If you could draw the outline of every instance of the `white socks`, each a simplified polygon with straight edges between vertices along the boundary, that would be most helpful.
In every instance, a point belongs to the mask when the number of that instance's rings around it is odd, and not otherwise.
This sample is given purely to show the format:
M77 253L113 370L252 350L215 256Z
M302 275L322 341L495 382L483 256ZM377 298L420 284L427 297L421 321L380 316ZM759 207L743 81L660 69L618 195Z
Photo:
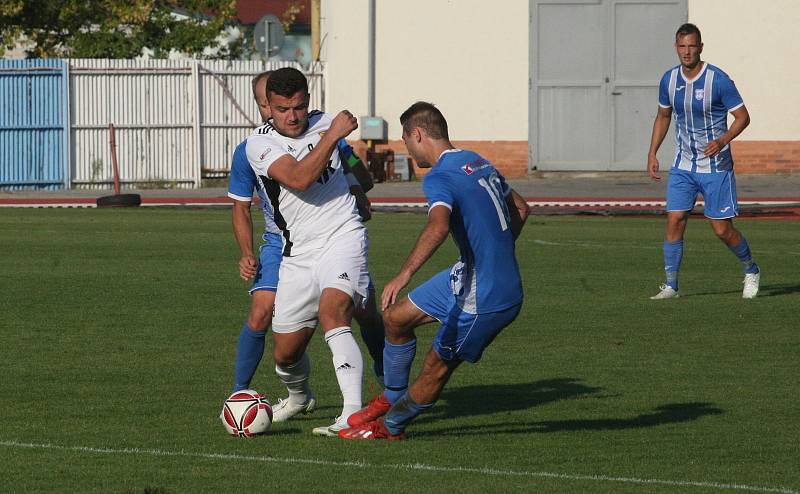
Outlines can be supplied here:
M289 401L294 404L305 404L308 400L310 396L310 388L308 383L310 375L310 360L305 352L301 359L296 363L292 365L284 367L276 365L275 369L278 376L287 388L289 392Z
M363 359L359 348L352 334L350 327L339 327L327 331L324 336L333 356L333 362L337 379L343 398L343 407L341 417L342 422L353 413L361 409L362 405L362 393Z

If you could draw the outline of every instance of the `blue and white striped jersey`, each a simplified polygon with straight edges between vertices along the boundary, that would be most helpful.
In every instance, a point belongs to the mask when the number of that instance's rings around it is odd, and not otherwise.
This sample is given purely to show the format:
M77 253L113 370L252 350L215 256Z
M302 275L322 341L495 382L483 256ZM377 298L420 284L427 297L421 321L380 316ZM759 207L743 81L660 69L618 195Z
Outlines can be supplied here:
M234 152L229 177L228 197L238 201L242 201L251 202L254 188L257 192L260 200L265 222L265 233L272 233L280 235L281 231L276 224L274 220L274 211L273 206L262 189L258 185L258 180L247 158L246 151L247 140L246 139L237 146Z
M662 77L659 89L659 106L672 109L676 133L676 155L672 166L684 170L700 173L712 173L733 169L733 161L729 143L714 157L705 157L703 151L709 142L718 138L727 132L727 114L743 105L743 101L734 83L725 72L710 64L703 62L703 67L699 74L690 80L685 79L680 65L669 70Z

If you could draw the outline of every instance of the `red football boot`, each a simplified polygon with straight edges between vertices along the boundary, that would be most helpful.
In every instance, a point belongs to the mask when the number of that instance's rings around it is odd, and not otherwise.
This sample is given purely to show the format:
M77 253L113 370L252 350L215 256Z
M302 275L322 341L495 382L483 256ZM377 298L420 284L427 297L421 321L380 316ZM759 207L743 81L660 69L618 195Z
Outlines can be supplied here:
M397 440L401 440L405 438L404 432L395 435L390 433L385 426L383 419L379 419L362 424L359 426L347 429L343 429L338 432L339 438L358 440L373 440L378 439Z
M368 402L366 407L350 415L347 420L348 425L352 427L356 427L369 422L373 421L386 414L391 407L391 405L381 393Z

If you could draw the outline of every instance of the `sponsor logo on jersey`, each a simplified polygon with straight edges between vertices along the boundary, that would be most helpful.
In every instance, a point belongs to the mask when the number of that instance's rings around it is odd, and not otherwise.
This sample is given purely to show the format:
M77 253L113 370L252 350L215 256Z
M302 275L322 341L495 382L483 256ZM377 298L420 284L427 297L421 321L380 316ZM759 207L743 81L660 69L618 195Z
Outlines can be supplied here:
M685 87L685 85L681 85L676 87L676 91L680 91L684 89Z
M287 150L289 153L293 153L296 152L296 148L295 150L291 145L287 145Z
M704 89L696 89L695 92L695 98L698 100L703 100L704 96Z
M723 213L727 212L730 208L730 206L728 206L726 207L722 209L721 208L721 213Z
M491 165L484 160L479 160L479 161L468 163L461 167L461 168L468 176L477 171L485 168Z
M271 152L271 148L267 148L260 154L259 159L260 160L264 160L265 157Z
M350 281L348 274L345 272L338 276L338 279L347 280L345 281Z

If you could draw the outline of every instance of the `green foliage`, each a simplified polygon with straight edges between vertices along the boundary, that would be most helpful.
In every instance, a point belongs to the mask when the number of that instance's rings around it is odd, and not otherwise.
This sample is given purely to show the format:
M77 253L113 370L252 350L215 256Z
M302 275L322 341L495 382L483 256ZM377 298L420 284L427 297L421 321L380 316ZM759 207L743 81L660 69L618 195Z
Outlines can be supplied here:
M241 41L230 47L221 47L216 39L226 25L235 15L235 0L129 0L125 2L110 0L5 0L0 7L0 54L21 39L28 43L27 56L38 58L65 57L74 58L133 58L142 54L143 47L154 51L153 58L165 58L172 49L201 58L204 47L221 48L212 58L228 58L237 56L242 47Z
M741 300L741 275L737 259L718 241L704 220L689 220L679 300L649 301L663 275L661 251L664 219L647 218L531 217L516 245L527 298L519 318L492 343L479 363L459 367L436 406L409 426L407 441L372 444L311 436L311 428L331 422L342 406L329 350L320 333L311 340L312 384L320 404L316 413L274 426L269 434L246 441L226 436L217 416L231 385L236 339L249 306L248 285L237 277L239 252L231 233L230 211L142 208L125 210L7 209L0 214L0 379L0 492L153 494L238 492L287 486L294 492L656 493L778 492L796 494L800 488L798 462L797 377L800 348L797 313L800 290L800 222L738 220L763 271L761 292L755 300ZM378 290L396 273L424 223L425 215L376 213L370 224L370 267ZM273 400L284 393L275 375L269 343L252 386ZM411 281L411 288L452 262L456 253L449 240ZM436 327L419 328L415 376ZM375 378L366 375L364 397L369 399Z

